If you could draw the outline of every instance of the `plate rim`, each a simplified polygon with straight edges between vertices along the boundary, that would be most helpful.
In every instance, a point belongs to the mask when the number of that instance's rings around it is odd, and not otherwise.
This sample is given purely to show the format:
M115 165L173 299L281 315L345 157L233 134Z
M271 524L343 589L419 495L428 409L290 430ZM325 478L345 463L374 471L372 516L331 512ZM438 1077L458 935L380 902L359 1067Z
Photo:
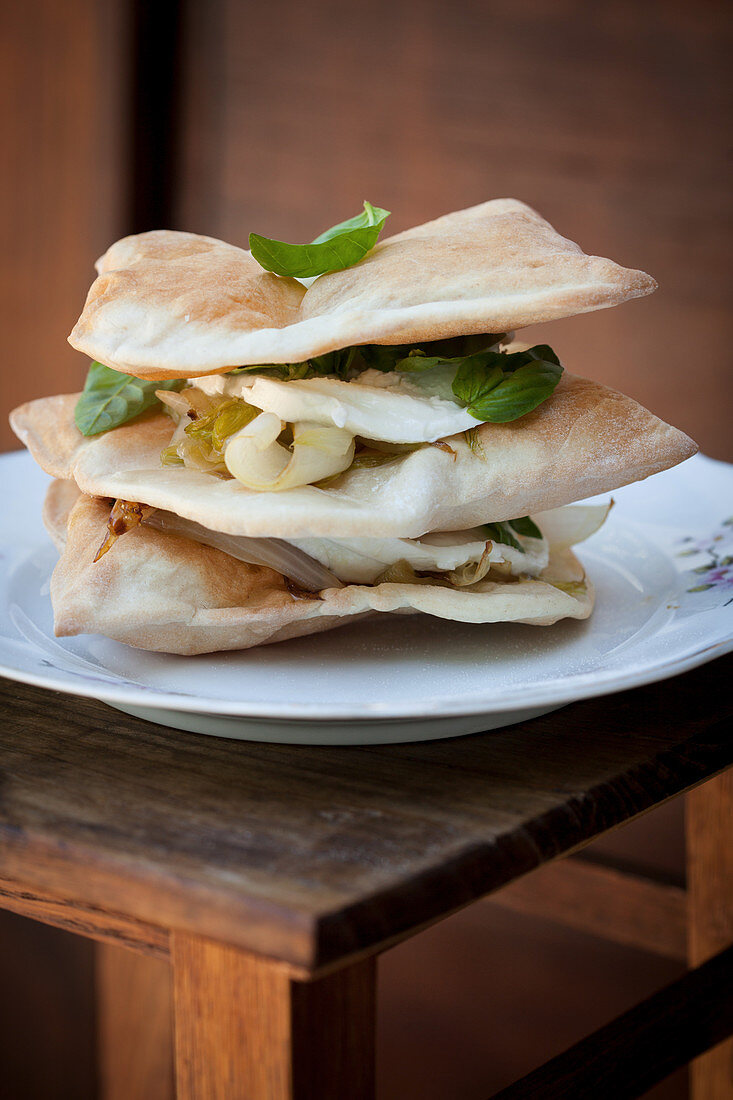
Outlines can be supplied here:
M477 697L433 696L421 700L355 703L252 701L200 697L127 682L111 685L83 678L83 671L78 672L79 682L51 673L41 673L19 669L0 658L0 674L13 681L60 692L71 696L186 713L218 715L240 719L283 721L311 724L348 721L358 725L382 720L419 721L438 715L448 717L508 714L526 704L526 685L503 689L503 698L492 705L491 699ZM567 705L576 701L617 693L676 676L733 651L733 633L730 637L699 639L665 660L658 660L649 665L621 670L614 668L580 673L538 685L533 689L532 706ZM27 451L17 450L0 455L0 464L18 465L23 473L38 470ZM680 469L692 462L701 469L713 467L733 477L733 465L699 454L674 469ZM105 676L112 674L101 664L98 671Z
M78 684L15 669L0 662L0 674L13 681L82 698L91 698L104 702L118 701L152 709L216 715L244 719L320 723L337 722L370 723L380 719L413 720L417 722L439 715L461 717L511 713L522 705L520 695L524 688L516 689L517 699L506 699L499 706L465 702L450 698L432 698L428 704L399 706L392 703L360 703L358 711L339 705L310 704L243 703L241 709L230 701L198 698L151 688L105 687L82 681ZM532 706L566 705L585 699L614 694L674 677L733 651L733 640L720 640L668 662L622 676L612 669L601 678L595 674L583 673L574 684L571 678L566 678L555 689L532 695Z

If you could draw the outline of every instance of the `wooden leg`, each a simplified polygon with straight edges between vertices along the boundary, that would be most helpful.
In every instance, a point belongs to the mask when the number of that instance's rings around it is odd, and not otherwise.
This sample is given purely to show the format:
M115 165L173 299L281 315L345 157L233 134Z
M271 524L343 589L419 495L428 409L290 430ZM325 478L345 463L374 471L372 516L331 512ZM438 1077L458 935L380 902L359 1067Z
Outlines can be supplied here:
M318 1100L373 1100L374 1090L375 960L357 963L324 978L308 982L294 981L285 966L190 934L174 933L170 942L173 970L177 1098L181 1100Z
M98 942L95 946L98 1056L101 1100L174 1100L170 966L167 961Z
M691 966L697 966L733 942L733 768L711 780L688 794L686 808L689 916L688 958ZM721 1044L692 1063L690 1071L691 1100L729 1100L733 1093L733 1038Z

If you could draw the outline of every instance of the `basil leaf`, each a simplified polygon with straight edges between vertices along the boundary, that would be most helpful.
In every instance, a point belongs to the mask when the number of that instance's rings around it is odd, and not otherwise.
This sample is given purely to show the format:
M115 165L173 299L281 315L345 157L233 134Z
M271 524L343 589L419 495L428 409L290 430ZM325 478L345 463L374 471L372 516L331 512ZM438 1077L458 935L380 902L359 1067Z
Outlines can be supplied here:
M513 533L508 522L496 522L482 525L481 530L493 541L504 545L508 545L523 553L526 552L524 548Z
M538 539L543 539L542 533L536 524L532 521L530 517L527 516L509 521L512 528L520 536Z
M493 372L488 376L485 387L464 384L458 373L453 385L454 393L476 419L484 422L505 423L513 421L534 410L552 394L562 375L562 368L555 363L539 360L521 366L504 376L497 386Z
M375 206L365 200L363 212L334 226L320 234L312 243L316 245L330 241L352 230L367 227L371 228L378 227L375 241L386 219L391 212Z
M488 396L506 378L503 366L507 358L499 353L489 352L468 357L461 362L454 377L452 388L454 396L474 415L474 408Z
M537 345L520 352L507 354L506 358L513 365L512 369L520 366L535 360L539 360L551 363L559 366L560 362L557 356L549 345Z
M308 362L310 369L314 375L322 376L333 375L344 379L348 374L358 350L356 347L348 347L311 358Z
M239 374L250 373L273 377L282 380L289 380L298 379L310 376L310 365L308 361L297 363L261 364L241 366L226 373L231 374Z
M485 335L428 342L422 347L407 345L362 345L336 350L300 363L282 364L261 364L236 368L231 373L256 373L273 376L284 381L330 375L344 379L366 367L386 372L394 371L413 375L412 382L429 395L455 401L466 408L478 420L484 422L510 422L531 411L550 396L562 375L562 367L553 350L548 345L538 345L525 351L512 353L495 351L491 346L466 354L478 341L495 343L502 337ZM458 349L464 352L458 355L426 354L438 351L451 352Z
M405 345L361 345L358 350L367 367L387 372L395 371L397 363L405 358L413 347L411 344Z
M112 369L96 361L91 363L83 391L75 407L75 420L77 428L84 436L93 436L120 426L145 411L160 403L155 391L160 389L179 390L185 385L185 380L152 381L139 379Z
M356 347L350 347L323 354L299 363L261 364L237 367L228 374L255 373L278 378L285 381L330 375L345 379L348 374L358 350Z
M538 345L525 351L510 354L487 352L467 357L458 367L453 385L454 395L476 419L486 422L504 423L512 421L532 411L550 396L559 382L563 370L555 353L546 345Z
M282 276L311 277L347 268L361 260L375 245L385 221L390 212L366 202L362 213L327 230L321 234L310 244L300 245L270 239L255 233L250 233L249 244L253 257L264 269Z
M441 365L452 363L456 366L467 356L493 349L505 338L505 333L497 334L479 334L446 338L425 342L418 346L413 344L393 345L361 345L358 350L368 367L385 371L418 371Z
M526 516L508 521L484 524L479 528L492 541L511 546L521 552L526 554L526 549L515 536L543 539L542 533L530 517Z

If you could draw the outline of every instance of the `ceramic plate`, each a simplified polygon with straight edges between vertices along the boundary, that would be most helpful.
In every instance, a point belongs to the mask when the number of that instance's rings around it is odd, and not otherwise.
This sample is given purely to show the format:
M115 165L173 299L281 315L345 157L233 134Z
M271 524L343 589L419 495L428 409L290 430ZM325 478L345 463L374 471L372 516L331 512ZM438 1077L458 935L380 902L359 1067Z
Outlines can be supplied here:
M603 529L578 550L597 590L597 606L589 622L565 621L547 629L522 625L467 625L421 616L387 616L320 634L247 651L190 657L146 653L94 635L58 640L53 634L48 580L57 555L40 521L41 503L48 481L25 452L0 457L0 671L12 679L102 700L119 709L178 728L245 739L312 744L359 744L431 739L505 726L580 699L626 689L677 674L733 649L733 467L698 456L676 468L613 493L616 505Z

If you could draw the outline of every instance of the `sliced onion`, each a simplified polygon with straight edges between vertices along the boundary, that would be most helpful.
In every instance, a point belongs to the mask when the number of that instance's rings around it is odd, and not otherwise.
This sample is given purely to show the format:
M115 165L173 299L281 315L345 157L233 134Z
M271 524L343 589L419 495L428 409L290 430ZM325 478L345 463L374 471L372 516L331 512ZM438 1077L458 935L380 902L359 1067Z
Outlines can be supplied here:
M189 435L185 430L188 425L196 422L186 415L181 418L172 436L169 446L165 448L161 458L168 452L169 457L174 451L185 466L213 474L227 474L223 459L206 444ZM164 465L171 463L164 461Z
M185 430L187 425L193 422L187 413L182 416L177 425L171 438L170 445L172 446L176 445L187 438Z
M166 511L156 510L144 520L145 524L160 530L185 537L220 550L232 557L247 563L271 568L289 578L305 590L317 592L327 588L340 588L344 585L334 574L308 555L283 540L252 538L231 535L209 529L192 521Z
M407 560L402 559L391 564L372 582L376 586L387 583L435 585L440 582L435 578L419 576Z
M162 390L156 391L156 397L166 406L179 416L187 416L191 409L200 417L209 413L217 404L221 403L221 397L217 395L210 395L195 387L188 387L180 392L176 391Z
M492 542L488 540L484 553L478 562L474 561L468 562L451 571L447 575L451 582L458 587L464 587L477 583L483 579L491 569L493 564L491 559L493 546Z
M605 521L613 505L613 499L606 504L567 506L532 515L533 518L554 550L566 549L586 539L599 530Z
M313 483L342 472L351 465L354 455L354 436L341 428L327 427L305 421L293 425L293 451L276 442L283 426L279 416L264 411L228 440L224 454L226 466L232 475L248 488L259 491L281 491Z

